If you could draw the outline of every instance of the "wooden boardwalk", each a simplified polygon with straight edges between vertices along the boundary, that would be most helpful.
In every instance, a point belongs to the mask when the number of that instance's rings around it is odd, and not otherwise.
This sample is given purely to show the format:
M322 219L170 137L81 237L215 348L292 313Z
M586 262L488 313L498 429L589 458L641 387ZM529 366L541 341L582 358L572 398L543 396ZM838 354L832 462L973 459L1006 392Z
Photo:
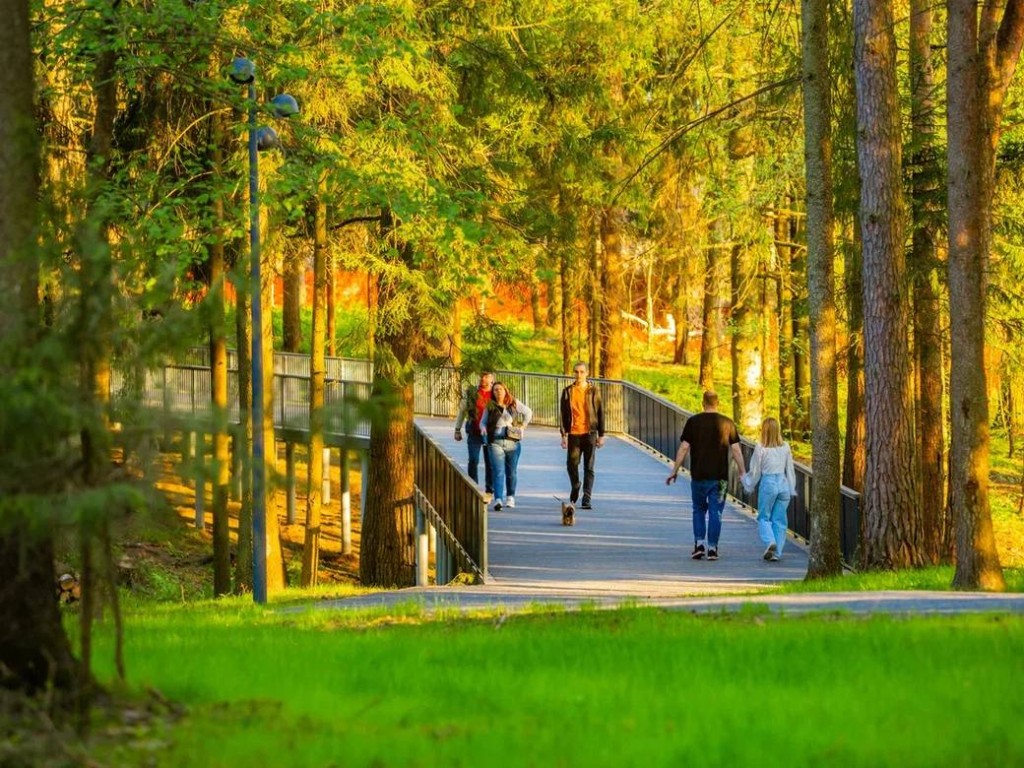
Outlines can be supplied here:
M753 511L732 502L726 506L718 561L692 561L689 556L692 546L691 504L688 475L682 473L676 485L665 486L671 464L627 439L609 435L598 453L592 511L578 510L576 526L562 527L559 506L554 496L568 497L569 484L558 432L553 428L529 427L520 460L515 509L488 513L490 584L478 589L533 594L540 600L546 595L603 598L660 597L757 591L784 581L803 579L807 566L805 547L791 537L781 562L764 562ZM417 418L417 423L465 469L467 456L465 444L455 442L451 420Z

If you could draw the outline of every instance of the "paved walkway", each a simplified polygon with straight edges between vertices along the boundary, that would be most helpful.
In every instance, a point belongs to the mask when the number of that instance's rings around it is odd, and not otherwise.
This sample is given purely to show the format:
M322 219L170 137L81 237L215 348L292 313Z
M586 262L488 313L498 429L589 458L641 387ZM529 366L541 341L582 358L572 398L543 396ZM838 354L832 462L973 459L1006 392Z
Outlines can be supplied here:
M1024 595L938 592L820 593L787 595L763 594L781 582L803 579L808 561L804 544L791 537L781 562L764 562L753 511L731 502L725 511L719 561L694 561L688 556L692 547L691 506L688 476L682 475L674 486L665 486L670 464L631 441L610 435L597 457L597 472L592 511L579 511L576 526L562 527L557 496L568 495L565 458L556 429L535 427L528 430L521 457L516 509L489 513L489 583L482 586L452 586L400 589L355 598L318 602L316 608L370 608L416 603L428 610L518 610L539 605L611 607L638 604L704 613L738 610L752 604L774 612L796 613L816 611L915 613L1003 612L1024 613ZM451 420L417 419L419 424L464 468L466 461L466 444L454 442Z

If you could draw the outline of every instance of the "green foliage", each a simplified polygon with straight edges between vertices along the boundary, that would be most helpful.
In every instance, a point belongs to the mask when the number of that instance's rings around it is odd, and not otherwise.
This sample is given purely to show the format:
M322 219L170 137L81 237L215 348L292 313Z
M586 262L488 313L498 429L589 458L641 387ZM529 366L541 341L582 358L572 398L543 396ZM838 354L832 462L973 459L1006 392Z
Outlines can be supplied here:
M880 571L860 573L847 573L839 577L800 582L789 582L780 586L780 591L786 593L847 592L862 592L896 590L924 590L947 591L951 590L954 570L951 565L934 567L896 571ZM1004 568L1004 574L1009 592L1024 592L1024 568Z
M126 662L130 687L149 686L187 707L188 715L154 734L165 744L156 765L233 765L252 758L298 766L322 766L338 760L338 744L344 744L345 765L403 765L477 762L498 765L677 765L693 753L714 764L764 765L766 744L778 743L783 728L788 762L814 766L822 760L859 765L950 765L950 745L983 763L1012 765L1024 758L1024 739L1016 722L1017 680L1012 674L1024 636L1021 617L846 618L834 615L785 619L750 611L735 615L698 616L649 609L461 617L442 613L433 621L414 608L392 612L264 611L235 600L180 608L172 606L130 615ZM665 692L715 690L703 700L701 718L680 717L678 697ZM764 716L765 691L780 709L810 714L784 723ZM109 626L103 625L95 639L98 659L109 658ZM708 742L706 724L710 719L724 738ZM104 752L94 752L96 762L112 762ZM870 706L864 704L863 691L872 691ZM100 679L109 679L113 670L103 667Z
M465 379L474 372L485 371L493 371L506 368L506 362L514 349L514 334L510 328L484 315L476 314L472 321L463 331L462 361L459 369Z

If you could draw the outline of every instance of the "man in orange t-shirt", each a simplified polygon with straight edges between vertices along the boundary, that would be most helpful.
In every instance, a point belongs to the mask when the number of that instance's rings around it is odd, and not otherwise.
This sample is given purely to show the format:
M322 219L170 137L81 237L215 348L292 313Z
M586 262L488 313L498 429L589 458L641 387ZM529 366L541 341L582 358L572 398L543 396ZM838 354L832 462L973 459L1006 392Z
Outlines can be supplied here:
M592 493L595 476L595 450L604 444L604 422L603 405L598 388L587 380L588 367L582 362L577 362L573 367L575 381L562 390L560 401L560 417L561 447L567 450L567 470L571 485L570 502L576 504L582 487L582 509L592 509ZM581 487L579 468L581 456L584 462L584 476Z

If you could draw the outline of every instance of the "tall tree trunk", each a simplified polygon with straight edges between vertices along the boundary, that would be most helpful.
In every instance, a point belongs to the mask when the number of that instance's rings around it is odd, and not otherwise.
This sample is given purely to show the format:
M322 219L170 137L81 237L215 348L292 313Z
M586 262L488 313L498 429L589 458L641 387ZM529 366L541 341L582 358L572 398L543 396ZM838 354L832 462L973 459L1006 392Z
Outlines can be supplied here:
M4 108L0 110L0 179L0 241L0 388L16 387L13 364L18 351L31 350L39 341L38 277L40 268L35 242L37 218L38 154L33 101L34 78L28 0L6 2L4 23L0 27L0 91L4 96ZM50 490L31 486L39 481L34 473L0 472L0 617L0 686L33 693L50 690L62 698L77 696L81 680L53 593L53 525L40 525L36 515L15 509L15 500ZM0 430L0 466L11 467L24 461L27 439L41 456L51 455L59 437L43 429L32 435L12 435ZM5 403L22 396L30 399L35 392L3 393Z
M301 308L304 273L303 262L298 253L290 253L284 258L282 283L283 289L282 314L282 350L288 352L298 352L301 345Z
M252 410L253 401L251 344L252 340L252 321L248 290L238 290L236 294L236 344L238 364L238 387L239 425L235 437L234 449L239 459L236 463L241 468L241 501L238 516L238 533L235 576L235 589L236 593L251 592L253 588L253 507L252 467L253 433Z
M778 347L779 407L780 423L784 436L792 437L794 426L795 394L794 371L794 347L792 315L793 311L793 297L791 285L791 266L793 259L793 250L798 246L790 240L790 225L792 200L787 196L785 203L786 211L780 210L776 219L776 241L779 277L777 283L778 325Z
M229 438L227 428L228 402L228 359L226 338L224 296L225 260L224 227L224 199L218 194L214 194L212 203L216 232L208 251L210 278L210 327L211 397L216 420L212 436L214 473L212 495L214 577L214 596L229 594L231 590L230 531L228 506L230 474ZM211 164L217 178L222 176L222 147L224 139L222 117L214 112L211 121Z
M326 208L323 198L326 188L326 178L321 176L316 197L314 214L313 287L310 366L310 427L307 499L301 581L303 588L317 584L321 533L322 490L324 475L324 407L326 368L325 353L325 334L327 275L327 241Z
M383 414L371 424L369 481L366 490L366 516L363 523L360 563L360 577L363 584L385 586L407 586L414 583L414 553L407 543L411 535L414 482L413 473L406 469L413 466L414 396L414 366L422 346L422 325L415 313L394 312L405 301L403 295L409 288L398 273L412 268L413 248L397 237L391 211L382 213L382 244L387 252L398 254L393 268L379 276L377 293L380 316L374 365L373 397L381 406Z
M897 95L896 51L891 4L883 0L854 0L855 68L857 99L857 149L861 183L861 218L863 258L867 440L867 471L863 501L864 535L863 559L866 567L890 569L919 565L923 562L918 512L920 501L918 453L914 431L914 401L907 342L910 317L904 252L905 214L902 185L901 136Z
M588 340L588 360L589 370L595 375L600 373L602 361L602 331L604 299L602 288L602 275L603 263L601 255L601 250L598 246L598 237L589 237L588 242L589 267L588 272L589 278L586 285L589 311Z
M792 260L789 271L791 298L791 310L793 381L794 395L793 434L800 439L810 440L811 380L810 351L810 334L806 274L807 274L807 252L802 248L791 249ZM794 217L791 221L793 243L800 235L799 224Z
M702 308L702 332L699 369L699 387L706 391L714 389L714 367L718 341L718 319L717 314L719 258L719 244L711 241L705 251L705 262L704 285Z
M82 437L84 472L97 486L104 483L110 455L111 441L107 420L111 375L111 337L114 326L113 313L114 269L110 240L110 205L104 200L112 166L114 127L118 108L117 81L116 15L120 0L112 0L101 9L103 19L92 78L93 116L86 156L85 218L79 224L77 237L82 297L80 301L81 321L78 327L84 333L77 339L81 374L87 383L82 392L90 392L96 418L84 426Z
M754 136L749 121L754 115L749 111L744 121L730 131L728 142L731 174L742 201L741 212L734 217L731 225L730 294L730 345L732 404L734 417L745 434L757 434L764 417L764 376L761 340L763 308L758 306L758 282L759 260L752 233L756 227L754 195L756 187ZM735 72L745 73L747 62L729 56L726 67L731 79Z
M991 240L991 208L994 186L995 147L998 142L1004 99L1024 42L1024 2L1008 0L999 19L1000 3L984 1L979 35L978 3L973 0L947 0L948 78L948 136L949 286L951 345L950 397L952 418L950 491L952 511L956 524L956 571L952 586L963 589L1002 590L1005 584L995 545L989 502L989 419L984 362L985 277Z
M328 248L326 260L326 293L325 297L326 307L326 336L327 340L326 355L333 357L337 355L336 344L336 268L333 249Z
M533 336L538 337L542 336L545 325L541 301L541 289L539 283L531 278L529 282L530 302L531 321L533 328Z
M676 288L673 299L673 312L675 323L675 337L673 341L673 364L686 366L690 364L688 345L689 332L690 270L691 259L689 253L679 253L677 260L677 269Z
M764 415L763 368L760 319L763 315L763 308L756 306L760 293L757 289L757 259L748 243L733 244L731 251L731 331L730 340L733 414L744 434L758 434Z
M802 0L802 43L807 207L808 283L812 380L811 427L814 440L812 463L814 478L810 510L811 542L807 577L814 578L839 575L842 570L840 551L840 461L838 425L837 320L835 297L831 118L828 35L828 0Z
M848 329L848 340L846 352L847 370L847 399L843 475L843 484L859 492L863 492L866 467L866 433L863 310L862 252L858 222L854 223L852 235L844 252L844 273Z
M448 354L451 366L458 368L461 364L462 354L462 314L460 302L457 298L452 304L451 317L451 321L450 342L448 346Z
M549 272L545 282L546 287L547 311L547 325L550 327L555 327L559 320L561 302L559 300L558 289L554 272Z
M559 277L561 289L560 316L561 335L560 333L563 373L568 374L574 363L572 344L572 330L573 324L572 315L574 300L574 293L572 289L570 273L571 266L569 249L564 246L559 250Z
M274 306L274 272L271 248L263 248L261 252L263 260L261 272L263 284L260 288L262 295L262 307L266 309L262 314L263 372L263 425L254 425L254 429L263 428L265 469L264 476L265 542L256 542L256 546L266 546L266 566L267 594L270 595L281 590L286 586L285 571L280 535L280 529L276 506L274 502L275 492L274 478L278 477L276 441L274 422L274 346L273 313L270 309Z
M600 229L603 262L602 279L603 309L602 316L601 377L609 379L622 379L624 375L624 334L622 312L628 308L623 265L622 239L625 212L622 208L606 207L601 210Z
M931 58L932 8L928 0L911 0L910 45L910 80L912 104L912 148L913 225L910 271L914 282L913 301L915 357L917 372L917 394L916 425L920 448L922 505L921 510L924 555L927 562L936 564L946 558L942 548L945 507L945 462L943 397L942 316L937 284L939 259L937 244L940 222L939 199L941 173L935 141L935 88Z

